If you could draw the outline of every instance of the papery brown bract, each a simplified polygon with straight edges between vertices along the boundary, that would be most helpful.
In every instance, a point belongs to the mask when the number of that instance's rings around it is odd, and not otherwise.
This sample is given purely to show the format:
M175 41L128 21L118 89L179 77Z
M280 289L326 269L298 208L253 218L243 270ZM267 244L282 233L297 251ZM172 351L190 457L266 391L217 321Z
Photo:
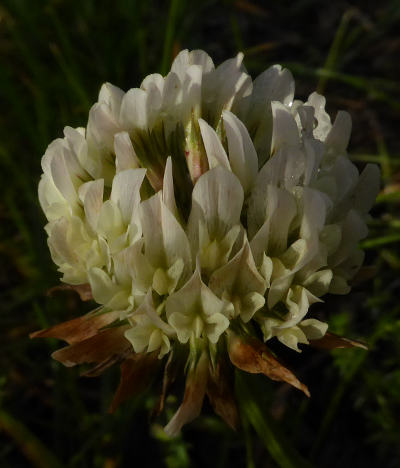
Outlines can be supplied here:
M121 375L120 382L112 401L109 410L110 413L114 413L121 403L122 403L129 398L136 396L147 388L160 362L157 358L157 352L150 353L132 354L121 363Z
M316 340L310 340L310 345L316 348L321 349L326 349L328 350L340 348L352 348L356 347L361 349L368 350L367 345L359 341L346 338L335 334L328 331L323 338Z
M208 380L206 392L210 402L216 414L217 414L234 430L238 430L240 423L240 419L237 404L234 393L234 389L232 372L229 372L229 364L223 360L216 363L215 367L211 366Z
M171 437L176 436L184 425L198 417L200 413L206 391L209 372L209 359L207 353L203 351L197 362L193 364L188 373L186 380L185 390L183 400L180 406L175 414L164 429L167 434Z
M30 334L30 338L55 338L63 340L71 345L85 340L95 335L103 328L109 325L119 318L119 312L113 311L114 312L96 314L92 313L55 325L49 328L37 331Z
M255 338L251 337L242 337L229 330L228 337L228 350L231 361L237 368L250 373L259 374L264 374L272 380L285 382L304 392L309 397L310 393L307 387L297 379L295 375L287 368L280 363L272 354L264 344Z
M68 367L72 367L79 364L89 363L100 363L113 357L116 361L125 357L133 352L129 342L124 338L124 333L128 327L126 326L121 326L103 330L87 339L73 344L55 351L52 355L53 358Z

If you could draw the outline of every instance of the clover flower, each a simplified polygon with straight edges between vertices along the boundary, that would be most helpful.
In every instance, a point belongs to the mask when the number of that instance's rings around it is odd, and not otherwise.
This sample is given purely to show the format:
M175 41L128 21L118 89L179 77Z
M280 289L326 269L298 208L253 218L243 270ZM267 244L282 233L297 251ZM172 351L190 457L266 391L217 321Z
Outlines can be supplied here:
M272 355L264 343L274 338L297 352L301 343L323 346L349 346L358 344L327 333L328 325L310 316L310 306L328 293L343 294L350 292L350 282L363 263L364 256L357 243L367 235L366 220L379 188L379 170L369 163L361 174L347 156L352 121L346 112L339 111L333 124L325 109L325 97L313 92L305 103L294 99L294 82L290 72L275 64L252 81L242 63L242 53L216 67L205 51L183 51L177 56L168 75L150 74L140 86L126 92L108 83L102 86L97 103L91 108L86 129L65 127L64 137L51 142L42 160L43 173L39 186L39 201L48 220L46 228L52 260L58 265L63 282L101 305L93 313L33 334L62 338L70 344L53 355L66 365L97 363L88 373L97 374L113 363L122 361L122 378L112 408L145 383L155 369L166 361L165 383L159 409L163 407L171 366L186 362L187 377L184 401L165 429L172 436L199 413L206 392L215 409L231 426L237 426L238 418L229 384L229 361L246 372L263 373L273 379L288 382L308 394L308 389Z

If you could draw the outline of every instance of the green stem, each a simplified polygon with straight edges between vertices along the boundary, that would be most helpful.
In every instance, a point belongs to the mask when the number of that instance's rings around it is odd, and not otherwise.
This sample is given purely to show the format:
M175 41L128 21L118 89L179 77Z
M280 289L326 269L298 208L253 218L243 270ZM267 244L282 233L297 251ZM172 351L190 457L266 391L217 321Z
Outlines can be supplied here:
M343 15L327 57L324 65L322 70L333 71L337 68L337 63L340 56L340 51L347 29L350 20L354 14L354 10L351 9L346 11ZM323 94L328 80L328 76L322 75L318 84L317 89L318 93Z
M6 432L15 442L34 467L41 468L61 468L64 466L61 463L33 433L31 433L29 429L4 410L0 409L0 429Z
M239 371L236 371L235 380L235 388L241 412L245 427L246 427L246 420L253 427L264 444L268 451L279 467L284 468L311 468L311 464L303 458L283 435L278 426L272 419L267 412L262 410L260 402L256 390L256 386L252 386L246 381L252 377Z
M170 5L168 16L168 20L166 28L162 61L161 68L161 74L164 75L168 72L170 66L172 53L173 42L175 34L177 19L180 8L180 0L171 0Z

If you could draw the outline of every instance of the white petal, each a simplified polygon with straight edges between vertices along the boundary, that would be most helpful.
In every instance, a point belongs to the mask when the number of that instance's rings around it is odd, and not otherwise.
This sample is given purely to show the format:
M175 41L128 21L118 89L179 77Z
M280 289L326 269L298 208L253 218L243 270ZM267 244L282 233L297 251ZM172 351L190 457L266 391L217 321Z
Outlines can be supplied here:
M299 326L309 340L317 340L322 338L325 334L328 328L328 324L315 319L308 319L302 321Z
M228 142L229 156L233 171L238 177L242 184L245 193L248 193L254 183L258 170L258 159L256 151L248 132L244 125L235 115L228 111L223 112L224 125Z
M166 301L166 312L169 324L175 329L179 340L185 343L193 333L199 338L203 333L214 343L218 340L219 336L228 328L229 322L227 315L231 314L233 308L232 304L228 303L219 299L202 281L198 268L195 272L183 287L168 297Z
M325 105L326 101L325 97L315 92L308 97L307 105L311 105L315 110L315 117L317 121L317 124L313 131L314 137L322 141L325 141L326 137L331 129L331 120L329 114L325 110Z
M114 135L114 149L116 157L116 169L117 173L124 170L129 169L133 169L141 167L138 160L129 135L127 132L120 132Z
M227 294L237 309L237 314L240 314L244 321L249 321L256 311L264 305L265 301L263 295L266 289L266 282L257 270L248 242L246 241L242 248L228 263L217 270L213 273L209 281L209 287L220 297L225 297Z
M258 272L252 256L248 241L246 240L243 246L240 250L228 263L217 270L213 273L209 281L209 286L220 298L224 292L228 292L232 295L244 296L249 292L257 292L264 295L266 287L265 280Z
M366 237L368 233L368 229L364 221L361 217L359 213L354 210L350 210L347 215L342 224L342 239L338 249L329 259L329 264L334 266L338 265L348 257L356 247L358 242L362 239Z
M160 112L163 100L163 96L164 80L162 76L158 74L153 74L148 76L147 76L141 85L141 89L145 91L147 95L146 103L148 120L147 125L151 129L159 117Z
M159 193L141 203L140 209L142 226L145 243L145 252L150 262L154 267L167 268L171 267L178 259L182 259L185 266L185 271L191 270L191 258L189 242L183 229L172 213L164 204L161 199L161 194Z
M49 234L48 242L52 252L52 254L55 254L59 257L61 257L65 263L65 261L72 264L76 263L77 259L76 254L72 251L67 238L68 233L69 229L69 221L65 218L61 218L51 224L51 230Z
M55 185L62 195L73 205L77 202L77 195L76 188L72 180L72 175L69 170L67 162L62 150L58 153L54 153L54 154L49 161L49 166L51 171L51 175Z
M98 101L107 104L111 111L113 115L117 118L119 115L122 99L124 95L124 91L110 83L104 83L100 89Z
M65 199L61 194L54 184L52 179L50 175L45 173L42 176L39 183L38 192L39 199L40 205L46 216L49 221L55 219L68 215L70 207Z
M300 148L300 140L298 128L294 118L289 109L276 100L271 103L272 107L273 121L273 128L271 148L271 152L275 152L279 149L286 146L297 148Z
M109 107L103 103L96 103L90 108L89 117L87 128L87 138L95 143L100 148L104 147L112 151L113 149L113 135L121 130L115 118L110 111Z
M286 250L289 231L292 222L297 213L297 207L295 199L291 193L284 189L277 189L278 202L275 210L271 217L271 223L268 247L268 253L272 255L277 255Z
M178 213L175 200L173 179L172 160L170 156L167 159L164 174L162 194L162 200L165 205L171 212L176 217Z
M162 94L164 85L164 79L162 75L155 73L157 74L151 74L147 76L146 77L142 82L140 88L145 91L150 92L153 88L157 88L159 90L160 94Z
M354 200L353 204L354 208L362 213L368 213L374 203L375 199L378 194L380 187L380 171L377 165L371 164L367 164L360 176L356 187L354 191Z
M97 224L97 232L101 235L110 240L112 240L123 234L125 232L125 228L122 217L121 212L116 203L111 200L107 200L107 201L103 203L98 219Z
M189 119L192 115L198 117L200 116L201 96L202 70L200 66L196 65L191 65L186 71L184 77L182 89L183 93L183 103L182 114L181 118L184 122Z
M130 223L133 215L138 208L140 201L140 188L146 173L146 169L127 169L127 170L120 172L114 177L112 186L111 199L120 209L123 219L126 224Z
M206 115L209 115L208 121L216 126L223 110L230 110L235 99L242 96L244 92L248 87L251 80L248 74L243 71L242 63L243 59L243 54L239 53L236 57L225 61L203 78L203 99ZM215 94L219 96L215 100Z
M326 147L331 148L340 155L345 153L350 139L352 124L350 114L344 111L339 111L337 115L333 125L330 131L325 140Z
M292 349L298 352L302 352L298 347L298 343L308 344L309 343L303 331L298 327L295 326L287 329L281 330L277 333L277 337L280 342Z
M148 126L147 103L147 93L141 89L134 88L131 89L125 94L121 104L120 117L121 124L126 130L137 129L144 129Z
M326 270L321 270L309 275L303 284L312 294L318 297L322 296L328 292L330 284L332 280L333 275L332 270L328 269L324 269Z
M117 284L114 283L106 272L99 268L92 268L88 273L89 280L91 287L93 297L97 303L102 304L107 304L120 290Z
M87 182L81 186L79 191L79 195L84 205L84 209L87 221L90 226L94 232L96 232L98 219L103 203L103 197L104 183L103 179L99 179L99 180Z
M207 156L210 169L220 166L224 167L230 171L230 166L228 158L220 140L214 129L209 125L202 119L198 120L200 127L200 129Z
M302 193L303 211L303 215L300 230L300 236L304 239L312 239L319 235L324 225L326 217L326 203L320 192L306 187L304 187Z
M173 113L175 105L181 101L182 97L182 83L178 76L175 72L171 71L165 78L163 94L163 109L169 113Z
M220 166L208 171L199 178L192 192L192 209L189 220L189 234L195 245L199 242L198 235L199 223L205 222L208 233L211 240L223 238L229 230L240 222L240 216L242 208L244 196L242 187L236 176L229 171Z
M279 101L286 105L290 105L293 100L295 86L293 77L291 73L288 69L283 68L279 65L273 65L261 74L254 80L253 87L253 93L254 98L252 102L256 105L260 103L265 106L265 103L269 101Z

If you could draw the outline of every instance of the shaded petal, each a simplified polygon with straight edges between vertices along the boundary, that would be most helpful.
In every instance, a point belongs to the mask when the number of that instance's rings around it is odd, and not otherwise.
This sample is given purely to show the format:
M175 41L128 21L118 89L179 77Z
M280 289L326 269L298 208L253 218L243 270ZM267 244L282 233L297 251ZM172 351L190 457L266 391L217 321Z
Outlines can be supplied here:
M141 203L140 209L142 226L145 243L145 253L153 267L169 268L179 259L183 260L185 276L191 269L191 256L189 242L185 232L180 224L175 217L162 201L161 197L161 193L159 193Z
M286 146L298 148L300 147L300 140L299 131L295 120L289 109L284 105L278 101L272 101L273 128L271 150L272 154L281 148Z
M178 213L178 212L175 200L174 189L173 177L172 164L172 160L170 156L167 159L164 174L162 194L162 200L165 205L176 218Z
M111 195L110 199L119 207L125 224L129 224L131 221L133 216L137 210L140 202L140 188L146 173L146 169L128 169L117 173L113 180Z
M97 229L97 224L100 213L103 203L104 182L103 178L98 180L88 182L82 185L79 190L79 196L84 204L84 208L86 219L94 234Z
M138 129L146 129L148 125L147 94L144 90L137 88L132 88L124 96L122 100L120 112L120 121L125 130Z
M126 132L120 132L114 135L114 150L116 157L116 173L128 169L135 169L141 167L131 141L129 134Z
M209 125L202 119L199 119L198 121L200 128L201 133L207 156L210 169L220 166L224 167L229 170L231 169L229 161L225 151L219 138L214 129Z
M224 111L223 114L224 126L227 137L229 153L229 157L233 172L236 174L242 184L245 193L248 193L252 186L256 178L258 170L258 157L252 141L244 124L232 113L228 111Z
M315 319L308 319L302 321L299 326L302 330L306 336L308 340L318 340L322 338L326 333L328 328L328 324Z
M240 217L244 196L242 186L236 176L222 167L219 166L208 171L199 178L193 190L192 197L192 208L188 224L188 230L194 252L199 251L199 225L205 223L210 240L223 238L229 230L240 222Z

